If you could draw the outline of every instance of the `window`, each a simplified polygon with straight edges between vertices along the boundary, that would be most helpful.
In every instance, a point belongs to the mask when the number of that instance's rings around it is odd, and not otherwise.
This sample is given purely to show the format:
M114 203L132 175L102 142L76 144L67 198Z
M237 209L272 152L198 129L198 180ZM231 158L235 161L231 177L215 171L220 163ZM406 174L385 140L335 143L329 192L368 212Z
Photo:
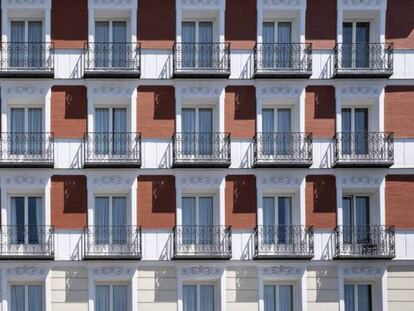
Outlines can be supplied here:
M129 300L128 285L122 284L110 284L112 285L105 284L101 284L95 286L95 311L127 311L129 308Z
M210 284L204 284L200 285L183 285L183 311L215 311L215 289L214 285Z
M10 311L44 311L44 293L43 286L38 284L14 284L10 286Z
M291 108L279 108L275 109L271 108L266 108L262 110L262 126L263 154L266 155L288 155L292 150L291 146L292 142L291 131Z
M182 197L182 238L184 244L212 244L214 231L213 222L213 197Z
M39 68L43 66L42 62L44 51L42 46L43 30L42 21L11 21L10 28L11 26L10 42L11 42L9 54L11 55L10 60L10 67L28 67Z
M280 197L263 197L263 215L264 237L264 244L287 244L291 242L291 237L290 237L292 221L292 197L278 196Z
M370 243L370 201L368 196L344 196L342 200L342 212L343 216L344 236L344 243Z
M344 292L345 298L345 311L372 311L372 307L371 284L345 284Z
M213 65L213 55L214 51L213 40L213 22L209 21L186 21L182 23L182 56L183 67L187 67L191 68L195 67L202 68L211 68Z
M370 56L370 49L369 45L370 39L370 22L343 22L343 37L342 60L342 67L347 68L365 68L369 67Z
M368 120L368 108L343 108L341 113L342 125L342 153L346 155L356 154L359 155L368 154L368 131L369 127Z
M127 37L127 22L123 21L95 21L95 68L114 67L126 67L127 55L132 52L128 50L126 45Z
M263 44L262 59L264 68L290 68L291 66L293 52L292 39L292 22L275 22L263 22Z
M293 311L293 285L264 285L264 311Z
M182 124L183 146L183 153L186 155L211 155L213 147L213 110L210 108L184 108L182 111Z

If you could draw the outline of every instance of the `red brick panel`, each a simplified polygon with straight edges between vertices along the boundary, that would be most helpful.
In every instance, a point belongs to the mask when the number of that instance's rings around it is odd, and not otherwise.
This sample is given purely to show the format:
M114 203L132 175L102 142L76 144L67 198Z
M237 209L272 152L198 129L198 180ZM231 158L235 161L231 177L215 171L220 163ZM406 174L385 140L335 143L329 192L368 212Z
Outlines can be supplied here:
M387 86L385 89L384 115L385 131L393 132L397 138L414 138L414 132L414 86Z
M312 43L314 48L323 49L332 49L335 45L337 33L337 0L307 0L306 19L306 32L305 34L307 42Z
M394 43L395 48L414 48L414 1L410 0L388 0L387 3L386 28L386 40Z
M156 175L152 176L138 176L138 214L138 224L144 228L159 229L171 229L175 226L176 220L176 200L175 177L167 175Z
M176 38L176 23L175 0L138 0L138 15L137 19L138 29L138 39L142 44L142 48L172 48Z
M255 86L227 86L225 90L225 131L231 133L231 138L252 138L255 136L256 122L256 103Z
M256 177L253 175L230 175L226 176L225 193L225 211L226 225L230 225L235 229L251 229L255 227L257 223L257 212L256 189Z
M55 43L55 48L83 48L88 38L88 0L52 0L51 21L51 38Z
M51 109L51 129L56 138L83 138L84 134L87 130L87 94L85 86L52 86Z
M336 202L336 183L335 176L331 175L310 175L306 177L306 193L305 197L306 201L306 224L314 226L315 228L324 229L333 229L336 225L336 213L337 209Z
M414 208L413 204L414 200L414 175L386 175L385 198L386 220L386 224L390 225L394 225L398 228L403 229L414 229Z
M256 9L257 0L226 0L225 21L225 39L231 43L231 49L253 49L255 45L257 33L257 7Z
M305 109L305 128L307 132L313 132L313 137L320 138L332 138L335 134L335 117L336 119L335 110L335 90L333 86L309 86L306 88Z
M87 181L86 176L80 175L53 175L51 182L51 223L58 229L83 229L87 224Z
M137 128L138 132L141 132L144 138L170 138L173 136L175 129L175 90L173 86L141 86L138 88L137 109Z

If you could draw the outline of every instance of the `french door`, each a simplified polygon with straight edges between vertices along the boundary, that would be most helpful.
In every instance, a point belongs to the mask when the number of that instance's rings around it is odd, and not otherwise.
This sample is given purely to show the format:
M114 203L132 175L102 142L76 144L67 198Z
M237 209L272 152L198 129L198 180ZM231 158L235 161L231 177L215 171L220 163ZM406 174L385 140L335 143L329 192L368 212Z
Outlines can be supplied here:
M182 111L182 150L184 155L191 156L196 156L207 157L211 155L213 151L213 111L209 108L184 108Z
M360 283L362 284L345 284L344 291L344 297L345 311L372 311L372 290L370 284L366 284Z
M369 142L368 131L369 127L368 120L368 108L343 108L342 111L342 154L347 155L363 155L368 154Z
M215 311L215 294L214 285L210 284L190 284L188 285L183 285L183 311Z
M344 22L343 24L342 67L345 68L362 69L370 67L370 48L369 44L370 40L370 22Z
M41 68L44 64L42 64L44 57L44 52L42 43L43 33L42 21L11 21L11 32L10 37L11 45L9 53L10 53L10 67L20 68L19 67Z
M214 230L213 225L214 222L213 217L213 197L182 197L182 227L183 233L182 240L183 244L188 245L196 244L197 245L204 245L213 243Z
M127 222L127 201L126 197L96 197L95 200L94 222L95 230L95 244L127 244L127 230L126 226Z
M263 236L265 244L287 244L291 243L292 237L291 238L292 212L292 198L290 197L278 196L280 197L263 197L263 217L262 221L264 228L264 236Z
M293 285L264 285L264 311L293 311Z
M15 197L11 197L11 231L12 229L11 238L11 242L14 244L37 244L41 243L41 229L40 227L43 223L43 216L42 197L29 197L17 196Z
M343 226L344 230L343 235L344 243L353 244L351 243L368 244L371 242L370 235L370 201L368 196L344 196L342 200Z
M281 69L286 68L292 68L292 57L293 53L292 44L292 22L263 22L263 49L262 53L263 63L264 68L277 68Z
M132 52L126 47L127 35L127 23L124 21L95 21L95 68L101 68L109 67L118 68L122 68L127 66L127 56Z
M214 53L213 40L213 23L208 21L187 21L182 23L182 48L181 55L183 68L211 69L213 66L213 57Z
M272 156L273 155L279 156L284 155L289 155L292 151L291 122L291 109L285 108L281 109L269 109L267 108L262 110L262 130L263 140L262 151L264 155Z

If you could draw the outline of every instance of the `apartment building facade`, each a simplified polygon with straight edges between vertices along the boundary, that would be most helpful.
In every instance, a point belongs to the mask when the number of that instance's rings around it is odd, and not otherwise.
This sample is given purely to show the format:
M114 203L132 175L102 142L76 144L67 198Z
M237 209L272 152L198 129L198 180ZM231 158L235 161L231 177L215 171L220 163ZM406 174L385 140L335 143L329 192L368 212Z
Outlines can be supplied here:
M159 310L190 311L389 311L414 309L414 155L414 1L407 0L1 0L0 96L1 100L0 185L0 297L2 311L155 311Z

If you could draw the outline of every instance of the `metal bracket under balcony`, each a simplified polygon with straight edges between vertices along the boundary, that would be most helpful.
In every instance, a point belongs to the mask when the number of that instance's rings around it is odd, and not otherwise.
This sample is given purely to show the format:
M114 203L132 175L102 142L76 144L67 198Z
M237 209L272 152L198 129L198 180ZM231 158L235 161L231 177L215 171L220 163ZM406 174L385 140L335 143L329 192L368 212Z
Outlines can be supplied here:
M1 248L0 259L19 259L42 260L53 260L55 252L54 249L54 226L23 225L15 225L13 226L2 226L1 233Z
M174 253L173 256L174 259L204 259L208 260L215 259L231 259L232 255L232 250L231 227L211 225L210 226L196 225L193 226L190 225L186 226L178 226L174 227L173 248Z
M86 226L83 235L83 258L87 260L102 260L106 259L111 260L140 260L142 257L142 242L141 227L133 226L111 226Z
M111 42L100 43L95 42L91 43L86 43L84 50L84 78L140 78L141 72L141 49L139 43Z
M310 259L314 257L314 239L313 228L297 225L278 225L276 226L259 226L255 228L255 259Z
M1 43L0 78L54 78L54 43L36 42L9 42L7 43Z
M173 163L174 167L185 168L228 168L231 164L230 133L176 133L173 138Z
M334 51L334 78L389 78L393 73L393 44L387 43L345 43L341 44L336 44Z
M1 134L0 168L54 168L54 138L53 133L48 133L10 132Z
M261 43L256 45L255 50L255 63L254 78L309 78L312 74L312 44L292 43Z
M374 225L358 225L356 226L337 226L335 229L335 250L334 259L391 259L395 257L395 230L394 226Z
M173 62L174 76L176 78L228 78L230 75L230 43L217 43L213 42L211 43L176 43L174 46L173 56L174 56Z
M140 133L112 133L106 132L96 133L85 133L84 140L84 168L141 168L141 137Z
M344 132L340 133L337 133L334 139L334 167L341 168L365 167L370 168L388 168L394 164L394 138L393 133L377 132Z
M254 166L258 168L306 168L311 166L313 161L312 148L312 133L279 133L271 132L269 133L257 133L254 146Z

